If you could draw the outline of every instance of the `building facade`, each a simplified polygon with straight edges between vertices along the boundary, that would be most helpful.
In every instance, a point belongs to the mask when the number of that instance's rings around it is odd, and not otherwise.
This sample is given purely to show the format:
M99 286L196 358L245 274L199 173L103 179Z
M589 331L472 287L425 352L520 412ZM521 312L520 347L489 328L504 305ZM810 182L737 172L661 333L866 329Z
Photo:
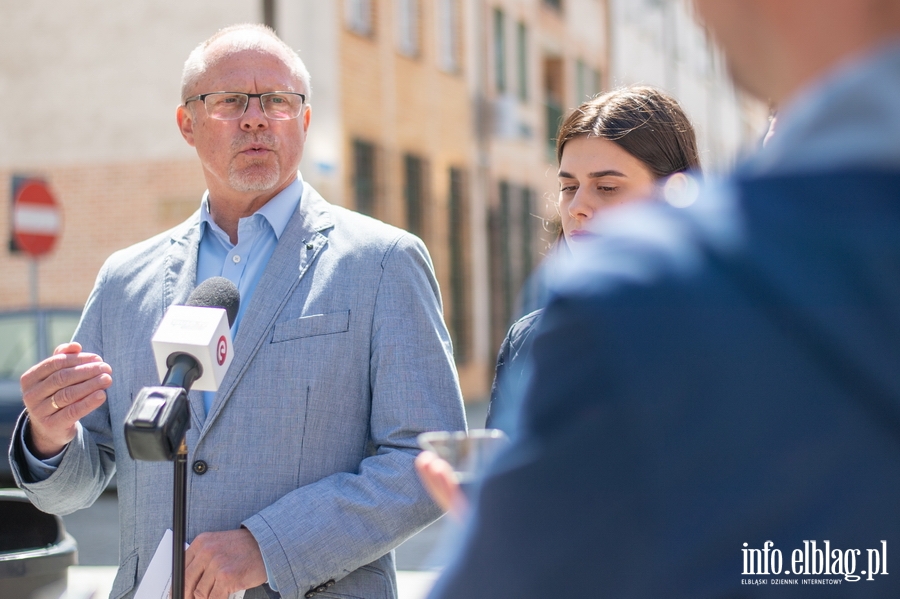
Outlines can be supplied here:
M497 348L512 320L537 306L529 276L554 239L543 223L553 212L556 192L555 131L565 112L591 96L618 84L641 82L662 86L683 100L700 133L704 154L726 163L751 129L749 112L725 80L723 70L681 0L196 0L137 0L128 3L35 1L27 3L0 2L0 95L6 107L0 121L0 204L0 231L10 232L14 179L31 176L46 181L63 207L63 232L53 253L37 262L37 307L81 308L103 261L114 251L172 227L196 210L205 185L195 153L181 138L174 119L183 62L195 45L223 26L240 22L267 22L301 55L312 74L312 125L301 167L302 175L329 200L417 233L431 250L466 399L483 399L489 390ZM26 311L33 306L32 259L9 249L8 232L0 258L0 312ZM0 344L0 380L32 361L20 345Z
M760 142L767 126L768 107L736 89L730 79L721 54L712 44L702 25L697 22L689 0L610 0L610 42L611 82L613 86L643 83L660 87L678 99L694 124L698 139L703 167L708 170L722 172L733 166L735 159Z

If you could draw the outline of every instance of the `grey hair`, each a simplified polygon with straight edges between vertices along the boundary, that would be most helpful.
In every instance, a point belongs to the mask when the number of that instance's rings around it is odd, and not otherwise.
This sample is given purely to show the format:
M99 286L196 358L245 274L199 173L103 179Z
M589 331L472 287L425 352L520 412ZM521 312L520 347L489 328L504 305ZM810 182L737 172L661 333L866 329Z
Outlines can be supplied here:
M311 96L310 74L298 53L279 38L272 28L261 24L248 23L229 26L220 30L193 50L185 62L181 83L181 91L182 103L188 96L189 90L191 90L210 65L214 63L221 55L244 50L253 50L270 51L274 48L283 54L284 61L294 76L302 82L307 103ZM216 53L219 55L211 60L207 53L208 48L217 40L234 33L238 33L243 35L232 35L224 49Z

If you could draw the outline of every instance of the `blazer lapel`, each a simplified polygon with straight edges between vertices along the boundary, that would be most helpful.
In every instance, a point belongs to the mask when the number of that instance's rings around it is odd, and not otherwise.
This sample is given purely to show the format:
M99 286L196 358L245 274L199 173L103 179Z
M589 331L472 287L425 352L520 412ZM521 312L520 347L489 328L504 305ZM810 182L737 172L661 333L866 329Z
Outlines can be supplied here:
M163 315L170 305L185 303L196 285L200 237L199 210L184 226L172 233L170 248L165 258L165 275L163 285L163 303L161 307ZM191 391L188 396L192 419L191 429L198 432L203 424L205 411L201 391Z
M296 213L292 216L278 242L275 250L251 298L234 343L235 357L221 384L214 403L206 417L200 436L201 440L229 399L255 356L267 339L277 318L288 301L298 284L327 242L327 237L322 233L333 226L328 204L310 185L306 184Z

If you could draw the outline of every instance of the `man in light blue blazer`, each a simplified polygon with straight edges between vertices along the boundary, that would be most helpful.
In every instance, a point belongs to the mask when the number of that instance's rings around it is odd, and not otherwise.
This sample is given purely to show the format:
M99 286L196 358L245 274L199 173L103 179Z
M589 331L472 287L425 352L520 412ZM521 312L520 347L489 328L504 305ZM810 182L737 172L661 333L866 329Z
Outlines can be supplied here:
M461 396L430 257L419 239L403 231L326 202L297 172L310 121L309 77L299 57L267 28L247 25L224 29L198 47L186 62L177 123L186 141L197 149L208 187L200 211L178 227L111 256L102 268L73 341L21 377L25 406L9 453L17 481L38 508L62 515L89 506L117 472L120 519L120 563L111 598L132 597L166 528L171 528L172 465L129 458L123 434L123 419L140 388L158 383L150 339L168 306L184 302L198 282L217 274L233 279L242 295L236 328L234 361L217 393L191 392L189 433L186 596L221 598L245 588L247 597L397 597L392 548L439 516L413 471L417 434L425 430L466 428Z

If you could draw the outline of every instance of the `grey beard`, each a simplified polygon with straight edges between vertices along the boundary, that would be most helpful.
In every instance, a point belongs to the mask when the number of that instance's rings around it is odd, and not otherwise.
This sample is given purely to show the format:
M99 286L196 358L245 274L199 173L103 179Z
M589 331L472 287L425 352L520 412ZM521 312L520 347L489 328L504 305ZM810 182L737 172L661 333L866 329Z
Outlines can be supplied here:
M266 169L262 163L255 163L238 170L234 165L230 165L228 174L229 184L235 191L244 192L255 192L266 191L275 187L280 182L280 165L276 162L272 169ZM257 142L271 149L277 145L278 139L273 135L267 132L258 135L246 134L232 141L232 148L236 151L249 142Z
M228 176L229 184L234 191L245 192L254 192L265 191L273 188L280 182L280 169L277 164L272 167L261 171L254 168L256 166L262 167L262 165L253 165L240 170L232 166L229 170Z

